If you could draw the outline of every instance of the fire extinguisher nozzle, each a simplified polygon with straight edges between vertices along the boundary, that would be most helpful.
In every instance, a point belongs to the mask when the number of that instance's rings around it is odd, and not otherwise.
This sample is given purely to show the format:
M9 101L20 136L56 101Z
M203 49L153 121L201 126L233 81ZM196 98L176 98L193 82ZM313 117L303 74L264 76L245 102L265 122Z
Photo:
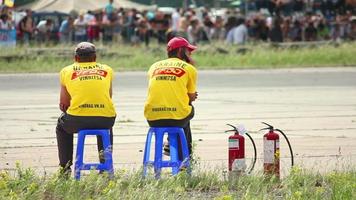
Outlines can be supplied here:
M268 129L273 131L274 129L275 128L271 125L265 122L261 122L269 127L262 129L260 130L267 130Z
M239 133L237 127L230 124L225 124L232 127L234 129L225 131L226 132L235 132L235 134L238 134Z

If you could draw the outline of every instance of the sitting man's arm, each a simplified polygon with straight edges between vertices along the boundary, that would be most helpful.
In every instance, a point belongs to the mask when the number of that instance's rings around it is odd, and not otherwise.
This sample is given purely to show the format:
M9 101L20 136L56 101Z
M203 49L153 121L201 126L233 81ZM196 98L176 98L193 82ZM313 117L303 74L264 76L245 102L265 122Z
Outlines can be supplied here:
M65 86L61 85L60 96L60 100L59 107L61 111L66 112L69 106L70 106L70 102L71 98L70 95L67 90Z
M110 98L112 98L112 81L110 84L109 95L110 93Z
M196 93L188 93L189 99L189 104L190 104L197 99L198 95L198 92L194 92Z
M197 74L196 68L192 67L187 69L189 69L189 78L187 86L189 100L189 104L190 104L197 99L198 95L198 92L196 90Z

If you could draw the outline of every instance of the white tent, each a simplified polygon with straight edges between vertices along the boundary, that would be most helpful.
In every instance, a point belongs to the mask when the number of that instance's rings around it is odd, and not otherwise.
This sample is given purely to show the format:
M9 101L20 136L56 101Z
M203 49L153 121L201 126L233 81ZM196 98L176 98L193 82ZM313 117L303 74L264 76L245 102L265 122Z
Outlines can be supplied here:
M79 11L96 10L104 8L107 4L108 4L109 0L39 0L35 2L20 8L30 8L35 11L40 12L42 11L51 12L55 11L67 13L71 12L73 10ZM126 0L114 0L113 6L116 8L121 8L119 7L128 8L135 8L139 10L151 10L155 8L155 6L150 6L133 2Z

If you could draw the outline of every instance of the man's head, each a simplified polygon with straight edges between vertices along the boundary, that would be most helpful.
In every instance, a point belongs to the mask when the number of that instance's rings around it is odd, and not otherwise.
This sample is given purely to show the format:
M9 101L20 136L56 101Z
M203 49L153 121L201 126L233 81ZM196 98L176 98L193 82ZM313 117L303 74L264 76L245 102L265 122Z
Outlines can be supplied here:
M1 13L0 18L3 22L6 22L8 19L8 15L6 14L2 14Z
M91 43L87 42L82 42L78 44L75 49L75 61L78 62L95 62L96 60L96 52L95 45Z
M352 24L356 24L356 16L352 16L351 19L350 19Z
M74 18L72 16L68 16L68 18L67 18L69 23L73 23L74 22Z
M49 26L50 26L54 23L53 22L51 19L47 19L46 21L46 25Z
M237 20L238 25L245 24L246 21L245 20L243 17L239 17Z
M189 43L185 38L179 37L174 37L169 41L167 45L167 49L168 57L171 58L178 58L187 62L193 64L193 62L191 58L191 52L193 52L197 47Z

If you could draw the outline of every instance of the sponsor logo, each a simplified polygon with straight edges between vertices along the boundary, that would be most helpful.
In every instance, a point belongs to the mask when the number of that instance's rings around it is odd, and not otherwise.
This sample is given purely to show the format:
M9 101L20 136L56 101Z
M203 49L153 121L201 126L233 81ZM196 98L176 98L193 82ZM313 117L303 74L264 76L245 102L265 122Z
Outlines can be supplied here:
M155 71L153 73L153 78L154 76L165 75L172 75L178 77L184 76L185 72L183 69L174 67L164 67L166 68L161 68L155 69Z
M97 75L102 77L106 77L107 75L107 71L103 70L93 69L88 69L90 70L86 70L74 71L72 75L71 80L73 80L79 77L86 76L90 76Z

